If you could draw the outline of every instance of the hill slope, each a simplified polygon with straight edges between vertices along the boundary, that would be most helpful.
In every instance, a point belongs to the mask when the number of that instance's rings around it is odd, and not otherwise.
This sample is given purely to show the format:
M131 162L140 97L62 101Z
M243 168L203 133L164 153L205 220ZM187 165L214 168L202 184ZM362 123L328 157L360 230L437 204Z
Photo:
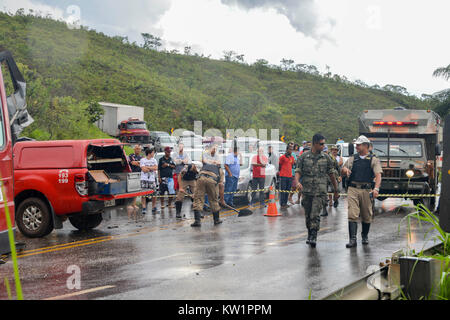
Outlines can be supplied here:
M346 82L298 71L287 71L256 64L251 66L234 62L213 60L202 57L161 52L141 48L118 37L112 38L87 28L71 30L64 23L45 18L23 15L10 16L0 12L0 45L11 51L23 71L28 84L29 109L36 122L25 133L38 139L87 138L101 136L97 129L86 123L89 115L88 104L94 101L105 101L145 107L145 119L153 130L169 131L171 127L193 129L194 120L203 120L203 130L210 128L226 129L279 128L282 135L297 141L310 138L313 133L321 132L332 142L340 135L347 140L357 135L357 116L362 110L388 108L400 105L412 108L427 108L421 100L389 91L366 88Z

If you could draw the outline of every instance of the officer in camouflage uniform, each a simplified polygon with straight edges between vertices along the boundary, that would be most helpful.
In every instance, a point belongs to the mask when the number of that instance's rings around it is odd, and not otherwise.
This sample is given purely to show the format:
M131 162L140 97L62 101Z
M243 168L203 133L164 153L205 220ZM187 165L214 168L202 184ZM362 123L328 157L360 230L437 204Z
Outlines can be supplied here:
M209 154L204 154L202 159L203 165L198 178L194 196L194 212L195 222L190 227L201 227L201 212L203 208L205 200L205 194L207 194L211 209L213 213L214 225L217 225L223 222L219 218L219 214L220 208L218 199L219 197L219 185L224 176L222 171L220 159L216 153L216 146L213 146Z
M338 148L335 144L330 148L330 152L328 154L333 162L334 172L335 177L339 186L340 178L340 165L336 157L337 157ZM333 189L330 177L328 177L327 191L329 193L333 192ZM327 208L326 204L323 209L323 213L320 215L323 217L328 216ZM329 194L329 207L333 206L332 196L333 195ZM335 209L338 205L338 201L337 199L334 203ZM342 162L342 159L339 160Z
M304 152L298 159L295 180L296 187L301 190L303 195L302 200L302 204L305 210L306 226L308 230L308 239L306 243L314 248L316 246L317 236L320 226L320 216L323 206L326 206L328 201L327 192L327 181L329 176L334 189L334 201L339 198L337 182L334 174L335 170L333 163L329 155L323 152L325 144L325 139L320 133L313 136L313 143L311 151ZM300 178L302 178L302 183L299 183Z

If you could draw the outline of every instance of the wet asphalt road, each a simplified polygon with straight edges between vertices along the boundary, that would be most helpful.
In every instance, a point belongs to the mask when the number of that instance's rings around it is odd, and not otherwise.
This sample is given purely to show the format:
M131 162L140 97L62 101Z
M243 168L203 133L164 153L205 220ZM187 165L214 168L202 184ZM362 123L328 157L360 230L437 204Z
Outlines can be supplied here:
M307 235L302 207L298 204L282 211L283 217L265 217L266 208L254 210L254 215L239 218L234 212L225 209L221 211L222 225L213 226L211 215L204 217L201 229L190 228L194 214L190 208L190 201L185 200L183 210L187 217L182 221L175 220L175 209L164 208L161 214L149 214L130 220L125 211L117 212L110 221L104 221L97 229L87 232L79 232L66 221L62 230L55 230L47 237L40 239L27 239L17 231L15 240L27 243L25 248L19 254L19 270L25 299L259 299L308 299L309 294L314 299L319 299L363 276L370 265L376 265L390 257L393 252L408 246L419 249L433 245L432 241L424 241L427 228L412 224L412 237L409 245L405 221L398 232L400 220L414 209L400 206L405 204L411 206L413 202L397 199L388 199L382 202L376 201L377 213L371 228L369 246L362 246L358 229L358 248L348 250L345 246L348 240L346 199L342 198L338 208L329 208L329 217L322 218L317 247L312 250L305 242ZM14 289L12 263L9 258L7 263L0 266L0 299L8 299L3 280L6 276ZM78 267L80 271L80 289L68 289L67 282Z

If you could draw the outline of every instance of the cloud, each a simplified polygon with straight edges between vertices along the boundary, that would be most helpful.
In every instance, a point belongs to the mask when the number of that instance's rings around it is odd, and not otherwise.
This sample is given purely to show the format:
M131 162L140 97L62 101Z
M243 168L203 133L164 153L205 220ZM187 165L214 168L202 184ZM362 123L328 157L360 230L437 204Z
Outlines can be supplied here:
M40 13L43 16L49 14L55 19L62 19L64 14L63 10L55 8L55 7L40 3L36 3L29 0L0 0L0 10L6 12L15 13L17 10L22 8L25 9L25 13L28 13L28 10L32 10L36 13Z
M31 6L41 6L47 8L53 8L53 12L63 12L65 20L72 15L79 15L79 19L82 25L86 25L98 31L103 32L109 35L128 35L132 41L141 41L140 33L148 32L159 36L163 31L154 27L161 17L171 6L171 0L154 0L150 1L146 0L121 1L99 0L94 1L88 0L0 0L3 2L20 2L23 8L27 8Z
M221 0L221 2L227 5L236 5L248 10L256 8L273 8L280 14L284 15L289 19L290 23L297 31L301 32L305 35L313 38L317 40L322 40L326 39L332 41L332 39L327 32L335 26L336 22L332 17L325 17L321 15L314 0Z

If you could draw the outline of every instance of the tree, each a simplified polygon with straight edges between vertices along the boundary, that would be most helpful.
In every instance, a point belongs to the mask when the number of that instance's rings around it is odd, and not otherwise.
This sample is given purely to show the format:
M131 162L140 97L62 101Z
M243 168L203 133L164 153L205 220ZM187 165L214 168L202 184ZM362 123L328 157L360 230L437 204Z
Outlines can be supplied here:
M86 115L88 116L89 120L90 123L94 123L98 121L104 113L104 109L95 101L91 101L86 109Z
M319 75L319 72L316 66L312 65L308 65L310 66L307 66L307 72L314 75Z
M450 64L446 67L442 67L437 69L433 72L433 76L436 77L442 77L446 80L448 81L450 78Z
M223 51L224 55L224 60L227 61L232 61L233 57L237 54L233 51L231 50L229 51Z
M236 59L237 62L244 63L244 54L239 54L241 55L236 55L235 59Z
M187 55L191 55L191 48L190 46L186 46L185 48L184 46L184 54Z
M161 38L148 33L141 33L142 36L144 41L143 48L145 49L149 49L158 50L158 48L162 45L161 40Z
M288 71L293 70L293 67L292 67L294 63L294 60L290 59L286 59L284 58L280 61L282 65L283 66L281 66L284 71Z

